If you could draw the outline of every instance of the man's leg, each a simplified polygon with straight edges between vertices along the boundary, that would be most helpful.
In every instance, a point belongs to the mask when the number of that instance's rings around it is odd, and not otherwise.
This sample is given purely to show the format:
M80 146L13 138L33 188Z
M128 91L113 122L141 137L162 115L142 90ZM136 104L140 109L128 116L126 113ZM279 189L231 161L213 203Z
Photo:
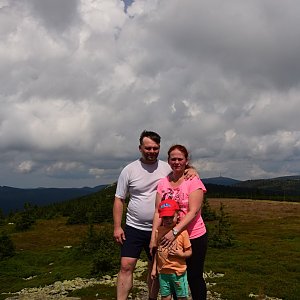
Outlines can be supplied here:
M158 295L159 289L159 282L158 277L152 280L151 278L152 264L152 263L149 259L148 261L148 269L147 280L149 295L149 300L151 299L156 300Z
M125 300L127 299L131 289L133 285L133 272L135 268L137 262L137 258L125 257L121 257L121 265L117 281L117 300Z

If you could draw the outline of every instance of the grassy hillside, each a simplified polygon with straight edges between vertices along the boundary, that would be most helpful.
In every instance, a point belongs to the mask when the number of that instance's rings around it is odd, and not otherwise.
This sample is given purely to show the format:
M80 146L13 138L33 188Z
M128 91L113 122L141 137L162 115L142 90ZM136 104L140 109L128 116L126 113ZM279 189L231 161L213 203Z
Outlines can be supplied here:
M237 300L249 299L248 294L266 295L287 300L300 300L300 290L299 286L300 278L300 219L300 204L287 202L257 201L241 199L211 199L209 201L211 208L218 212L221 202L225 205L225 210L229 215L234 244L232 247L223 249L208 248L205 271L222 272L225 276L213 280L218 284L213 287L214 291L221 293L223 299ZM94 254L88 251L79 252L77 248L87 236L89 226L80 224L70 225L66 224L68 217L59 217L51 220L40 220L29 230L25 232L15 232L12 225L3 225L0 229L9 233L16 246L16 256L0 261L0 299L5 299L6 295L1 295L2 292L17 291L25 287L41 286L52 283L57 280L70 279L77 277L91 277L91 271L93 264ZM98 286L92 289L82 290L81 296L83 300L97 299L95 294L96 290L102 299L115 299L115 293L114 289ZM95 225L94 228L97 233L104 229L105 238L110 239L112 232L111 224ZM215 225L215 221L207 222L210 233ZM113 257L113 246L109 245L109 253L108 258ZM93 204L85 199L87 207ZM105 196L97 195L104 201ZM65 248L65 246L72 246L72 248ZM116 270L119 264L116 262Z

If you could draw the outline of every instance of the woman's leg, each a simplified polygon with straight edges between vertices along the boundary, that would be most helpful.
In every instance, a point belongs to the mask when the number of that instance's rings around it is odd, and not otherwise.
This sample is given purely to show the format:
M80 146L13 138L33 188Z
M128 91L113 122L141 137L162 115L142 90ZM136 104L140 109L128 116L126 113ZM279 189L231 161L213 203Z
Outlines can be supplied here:
M204 265L205 258L207 249L207 233L200 237L195 239L191 239L192 249L192 256L187 259L187 277L193 300L206 300L207 294L207 290L205 281L203 277Z

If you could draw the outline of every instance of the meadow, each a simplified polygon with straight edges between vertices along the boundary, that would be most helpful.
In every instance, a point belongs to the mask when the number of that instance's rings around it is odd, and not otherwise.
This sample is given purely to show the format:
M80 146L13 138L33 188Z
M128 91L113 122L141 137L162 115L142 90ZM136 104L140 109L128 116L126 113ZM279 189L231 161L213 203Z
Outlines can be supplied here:
M259 299L264 299L265 295L276 298L288 300L300 300L300 203L239 199L208 199L210 208L217 211L222 203L229 218L233 244L230 248L213 248L209 247L206 260L205 270L224 274L224 276L213 280L217 284L211 288L221 294L222 299L234 300L249 299L249 293L259 295ZM14 232L11 225L5 225L3 229L11 233L11 237L16 247L16 256L0 261L0 300L7 298L3 292L18 291L25 287L43 286L58 280L71 279L78 277L90 278L93 256L88 254L83 256L75 247L81 244L88 231L88 225L66 225L66 218L61 217L53 220L39 220L30 230L23 232ZM76 292L83 300L97 299L96 292L103 299L115 299L115 292L113 288L101 286L96 286ZM208 230L212 229L215 223L207 222ZM94 225L94 231L101 230L101 225Z

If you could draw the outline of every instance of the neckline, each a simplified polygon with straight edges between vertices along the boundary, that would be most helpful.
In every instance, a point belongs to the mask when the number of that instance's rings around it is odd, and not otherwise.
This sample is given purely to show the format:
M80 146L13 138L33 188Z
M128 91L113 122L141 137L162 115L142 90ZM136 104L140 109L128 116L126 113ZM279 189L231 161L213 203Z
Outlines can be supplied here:
M181 186L184 181L184 177L181 177L177 182L173 182L171 176L172 176L172 172L169 176L168 174L168 181L170 186L174 188L176 188L180 186Z

